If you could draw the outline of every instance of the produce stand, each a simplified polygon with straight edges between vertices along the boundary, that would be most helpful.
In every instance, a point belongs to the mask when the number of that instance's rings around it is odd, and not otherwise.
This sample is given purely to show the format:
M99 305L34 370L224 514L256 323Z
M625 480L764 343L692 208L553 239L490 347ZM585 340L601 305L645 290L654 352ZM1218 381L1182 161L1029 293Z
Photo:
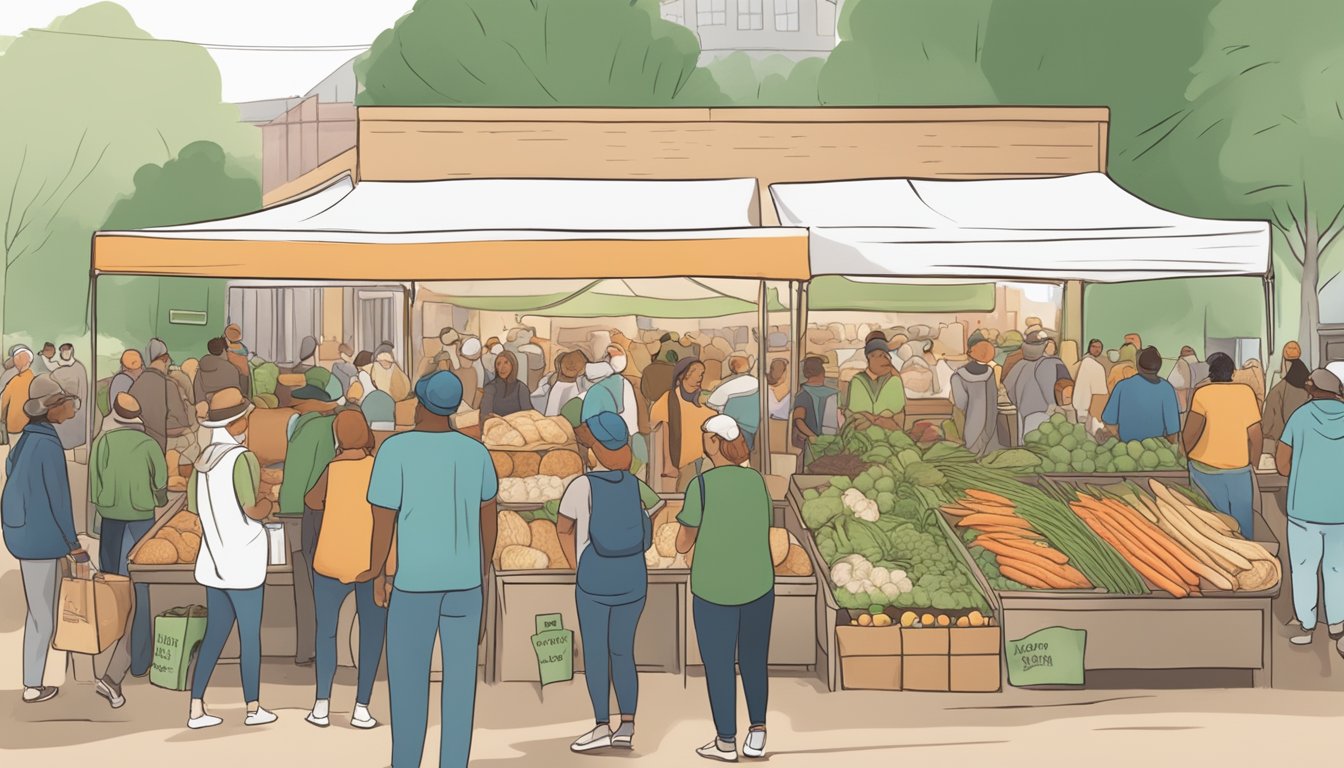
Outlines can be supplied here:
M1281 584L1259 592L1206 591L1202 594L1179 599L1158 591L1136 596L1112 594L1099 590L1026 590L994 592L1006 642L1011 643L1044 628L1057 627L1086 630L1085 671L1163 670L1176 683L1183 679L1194 688L1201 685L1200 675L1213 670L1245 672L1254 687L1268 687L1271 683L1273 600L1280 594ZM1186 474L1170 472L1119 476L1066 476L1069 481L1102 486L1123 480L1143 484L1155 476L1167 483L1189 484ZM1257 542L1274 556L1280 550L1275 540L1257 536ZM989 582L979 565L967 554L981 586L989 591ZM1258 510L1255 514L1256 531L1269 530ZM965 550L965 541L954 535L957 545Z

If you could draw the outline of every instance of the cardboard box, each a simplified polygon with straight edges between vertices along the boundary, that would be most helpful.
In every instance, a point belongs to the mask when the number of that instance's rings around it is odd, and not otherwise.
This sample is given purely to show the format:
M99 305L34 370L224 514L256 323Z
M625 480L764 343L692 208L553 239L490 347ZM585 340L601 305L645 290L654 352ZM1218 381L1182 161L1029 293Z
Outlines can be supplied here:
M898 691L902 690L902 656L881 656L847 657L842 656L840 661L841 685L845 690L871 690Z
M973 627L951 628L949 634L949 653L954 656L969 655L1000 655L1002 648L1002 638L1000 626L990 626L988 627Z
M836 627L836 638L841 657L852 656L901 656L903 648L903 631L897 627L863 627L846 625Z
M995 692L1000 689L1002 680L1001 657L997 653L992 655L955 655L950 657L949 689L954 692Z
M950 657L946 655L931 655L923 656L906 654L902 658L902 681L904 690L934 692L946 692L950 690Z
M904 628L900 629L903 654L910 656L929 656L936 655L947 656L950 651L950 633L949 628L941 627L930 627L926 628Z

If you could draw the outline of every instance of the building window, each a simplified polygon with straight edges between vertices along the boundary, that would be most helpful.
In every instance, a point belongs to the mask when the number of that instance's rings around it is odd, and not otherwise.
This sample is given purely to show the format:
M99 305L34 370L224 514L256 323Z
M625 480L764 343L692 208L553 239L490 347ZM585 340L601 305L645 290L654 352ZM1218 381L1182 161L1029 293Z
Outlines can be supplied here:
M698 0L697 11L697 27L716 26L726 25L726 0Z
M774 0L775 26L776 31L791 32L799 31L800 23L799 0Z
M763 0L738 0L738 30L763 30L764 24Z
M834 0L816 0L816 31L818 36L826 38L835 38L837 34L837 20L836 15L837 7Z

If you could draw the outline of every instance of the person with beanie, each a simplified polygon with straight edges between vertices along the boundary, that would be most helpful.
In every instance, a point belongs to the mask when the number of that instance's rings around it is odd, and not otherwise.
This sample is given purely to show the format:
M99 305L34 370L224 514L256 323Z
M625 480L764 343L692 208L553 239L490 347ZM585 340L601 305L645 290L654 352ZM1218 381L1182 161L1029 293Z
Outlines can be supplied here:
M1274 385L1267 394L1264 406L1262 422L1264 437L1267 441L1278 441L1282 435L1287 421L1297 409L1309 401L1310 397L1306 387L1311 371L1300 359L1294 359L1288 364L1283 378Z
M989 342L981 340L970 348L970 360L953 374L951 385L952 400L955 409L954 418L958 423L966 448L981 457L1001 447L998 437L998 389L994 379L994 372L990 362L994 358L996 350Z
M1253 539L1253 465L1264 446L1260 412L1253 391L1245 385L1233 381L1234 362L1225 353L1215 353L1209 357L1209 382L1195 390L1182 434L1182 444L1188 455L1188 470L1192 483L1202 491L1217 510L1237 520L1242 537Z
M1311 399L1288 419L1276 453L1276 471L1288 478L1287 547L1294 610L1301 631L1290 640L1297 645L1311 644L1318 619L1318 577L1323 581L1326 621L1331 638L1336 640L1336 651L1344 656L1344 503L1344 471L1344 383L1329 367L1311 372L1306 386Z
M1003 385L1010 400L1017 410L1018 442L1045 422L1056 408L1064 405L1060 395L1063 388L1071 384L1067 368L1060 359L1049 353L1048 347L1051 340L1046 335L1038 333L1027 338L1021 348L1023 359L1009 370L1005 367Z
M1175 388L1158 374L1162 365L1161 355L1155 347L1143 348L1137 359L1138 374L1117 382L1111 391L1102 415L1103 423L1114 430L1122 441L1140 441L1150 438L1165 438L1175 444L1181 431L1180 413Z

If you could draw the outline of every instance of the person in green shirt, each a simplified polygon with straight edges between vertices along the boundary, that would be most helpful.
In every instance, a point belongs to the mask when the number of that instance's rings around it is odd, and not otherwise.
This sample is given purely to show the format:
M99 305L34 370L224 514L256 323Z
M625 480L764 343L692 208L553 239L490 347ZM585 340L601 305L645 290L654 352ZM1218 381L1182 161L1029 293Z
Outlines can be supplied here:
M849 385L847 402L845 411L847 418L858 420L860 426L875 425L890 430L904 429L906 396L903 384L893 365L889 345L880 332L875 332L866 343L864 351L868 364L868 368L854 376Z
M316 611L311 569L321 525L322 511L305 508L304 497L311 490L336 454L334 434L335 405L324 390L311 386L306 386L293 391L291 395L302 412L293 422L287 446L279 495L279 515L285 527L286 542L290 550L294 575L296 630L295 664L306 665L314 661L316 650Z
M750 720L750 729L742 749L745 757L764 757L768 690L767 664L774 605L774 576L769 540L773 508L763 477L755 470L743 465L751 455L738 424L729 416L717 415L703 425L703 447L714 468L701 473L688 485L678 522L682 525L676 549L683 554L694 548L690 586L693 597L693 615L717 737L696 751L703 758L736 761L736 680L739 667Z
M118 394L112 404L111 429L100 434L92 444L89 465L89 497L101 518L100 568L105 572L128 576L129 552L154 526L156 509L167 504L168 467L156 441L144 432L139 402L126 391ZM130 633L115 644L105 672L96 682L96 692L107 700L115 710L125 704L121 684L133 665L132 652L136 652L138 667L143 670L149 665L151 623L147 585L137 585Z

